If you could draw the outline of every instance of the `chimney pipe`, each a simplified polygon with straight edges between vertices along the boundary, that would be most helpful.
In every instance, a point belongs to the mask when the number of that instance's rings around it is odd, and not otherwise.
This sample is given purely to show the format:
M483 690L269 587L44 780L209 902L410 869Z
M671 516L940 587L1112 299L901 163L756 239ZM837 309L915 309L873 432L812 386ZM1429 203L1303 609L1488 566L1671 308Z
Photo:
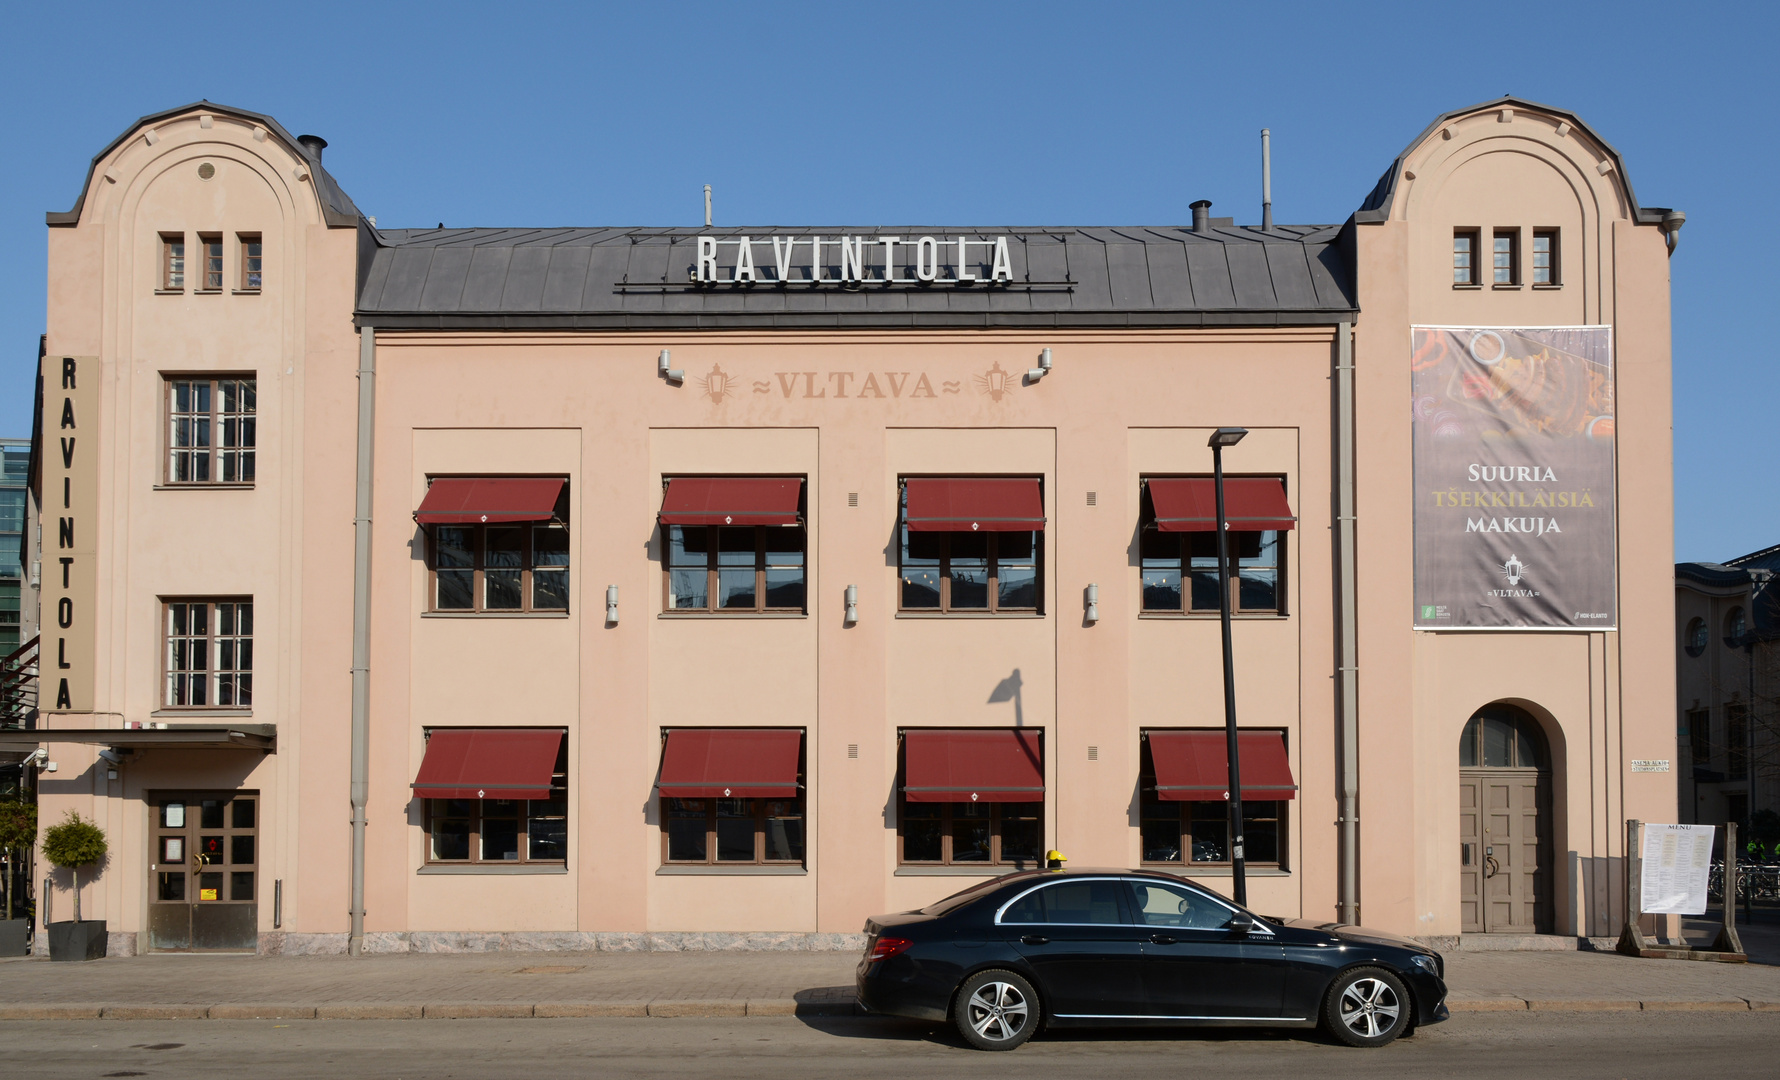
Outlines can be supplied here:
M319 165L322 160L322 152L328 144L326 140L317 135L309 134L297 136L297 141L307 155Z
M1270 170L1270 129L1261 129L1263 165L1263 178L1262 229L1270 231L1273 227Z
M1210 200L1199 200L1189 205L1192 212L1192 230L1197 233L1208 233L1210 228L1210 218L1209 211L1212 204Z

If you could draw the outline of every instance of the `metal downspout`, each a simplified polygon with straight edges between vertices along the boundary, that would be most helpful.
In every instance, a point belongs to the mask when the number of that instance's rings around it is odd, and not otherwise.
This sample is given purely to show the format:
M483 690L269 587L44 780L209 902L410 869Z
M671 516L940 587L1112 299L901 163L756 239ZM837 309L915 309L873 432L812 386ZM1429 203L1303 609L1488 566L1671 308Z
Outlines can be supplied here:
M1339 821L1340 865L1338 889L1338 918L1341 923L1359 924L1357 867L1358 731L1356 568L1354 476L1355 472L1352 322L1339 323L1337 375L1338 501L1337 525L1340 626L1340 698L1339 727L1341 744Z
M349 956L361 956L364 934L365 838L368 783L368 698L374 424L375 358L375 329L364 326L359 335L357 462L355 489L352 665L351 672L351 734L350 789L352 835Z

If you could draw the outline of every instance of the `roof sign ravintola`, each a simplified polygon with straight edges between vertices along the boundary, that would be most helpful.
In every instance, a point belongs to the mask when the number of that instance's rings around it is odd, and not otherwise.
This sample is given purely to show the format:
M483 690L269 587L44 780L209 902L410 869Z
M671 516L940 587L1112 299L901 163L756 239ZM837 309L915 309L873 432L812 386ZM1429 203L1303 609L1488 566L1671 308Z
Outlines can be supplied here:
M1012 281L1013 275L1006 235L987 238L959 235L947 237L870 236L858 235L825 239L821 236L724 237L699 235L693 280L700 284L788 283L837 286L868 283L895 285L964 285ZM825 252L838 248L839 276L830 277ZM733 262L726 258L720 266L719 251L733 247Z

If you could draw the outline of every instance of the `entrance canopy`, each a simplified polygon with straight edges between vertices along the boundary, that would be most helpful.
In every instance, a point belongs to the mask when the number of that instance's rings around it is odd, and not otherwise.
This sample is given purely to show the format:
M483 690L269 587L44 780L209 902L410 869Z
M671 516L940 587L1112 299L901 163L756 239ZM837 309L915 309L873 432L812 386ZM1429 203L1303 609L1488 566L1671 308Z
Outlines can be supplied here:
M412 786L416 797L450 799L549 799L555 763L565 734L559 729L492 728L488 729L435 729L429 737L423 762Z
M533 522L551 520L565 481L561 478L438 478L433 481L415 514L416 521L423 525Z
M1040 736L1036 730L968 729L964 730L914 730L904 733L905 797L909 802L1036 802L1044 799L1045 788Z
M798 524L803 482L801 478L689 477L676 477L669 480L660 514L661 524L689 526L789 526Z
M1155 769L1157 797L1165 801L1227 801L1229 793L1227 739L1225 730L1202 730L1148 731L1147 736ZM1283 733L1276 731L1242 731L1237 734L1243 800L1248 801L1289 800L1295 798L1296 787L1287 758Z
M1155 514L1155 524L1161 532L1216 532L1215 481L1211 478L1159 478L1146 481ZM1232 531L1288 531L1294 528L1295 518L1286 500L1282 483L1278 478L1225 477L1226 519Z
M658 786L661 796L675 798L795 798L799 793L798 782L802 732L794 729L672 729L668 733Z
M1042 496L1038 478L979 478L912 478L904 481L907 498L905 524L913 532L999 531L1020 532L1043 531L1045 524Z

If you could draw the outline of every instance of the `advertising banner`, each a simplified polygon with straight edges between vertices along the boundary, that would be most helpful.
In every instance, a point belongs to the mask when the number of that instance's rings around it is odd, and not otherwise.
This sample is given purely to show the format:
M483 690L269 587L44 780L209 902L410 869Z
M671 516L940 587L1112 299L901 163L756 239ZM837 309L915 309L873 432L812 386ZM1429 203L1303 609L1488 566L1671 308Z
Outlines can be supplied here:
M1558 328L1412 327L1412 365L1414 509L1414 626L1418 629L1610 629L1616 626L1614 476L1615 390L1610 327L1587 326Z

